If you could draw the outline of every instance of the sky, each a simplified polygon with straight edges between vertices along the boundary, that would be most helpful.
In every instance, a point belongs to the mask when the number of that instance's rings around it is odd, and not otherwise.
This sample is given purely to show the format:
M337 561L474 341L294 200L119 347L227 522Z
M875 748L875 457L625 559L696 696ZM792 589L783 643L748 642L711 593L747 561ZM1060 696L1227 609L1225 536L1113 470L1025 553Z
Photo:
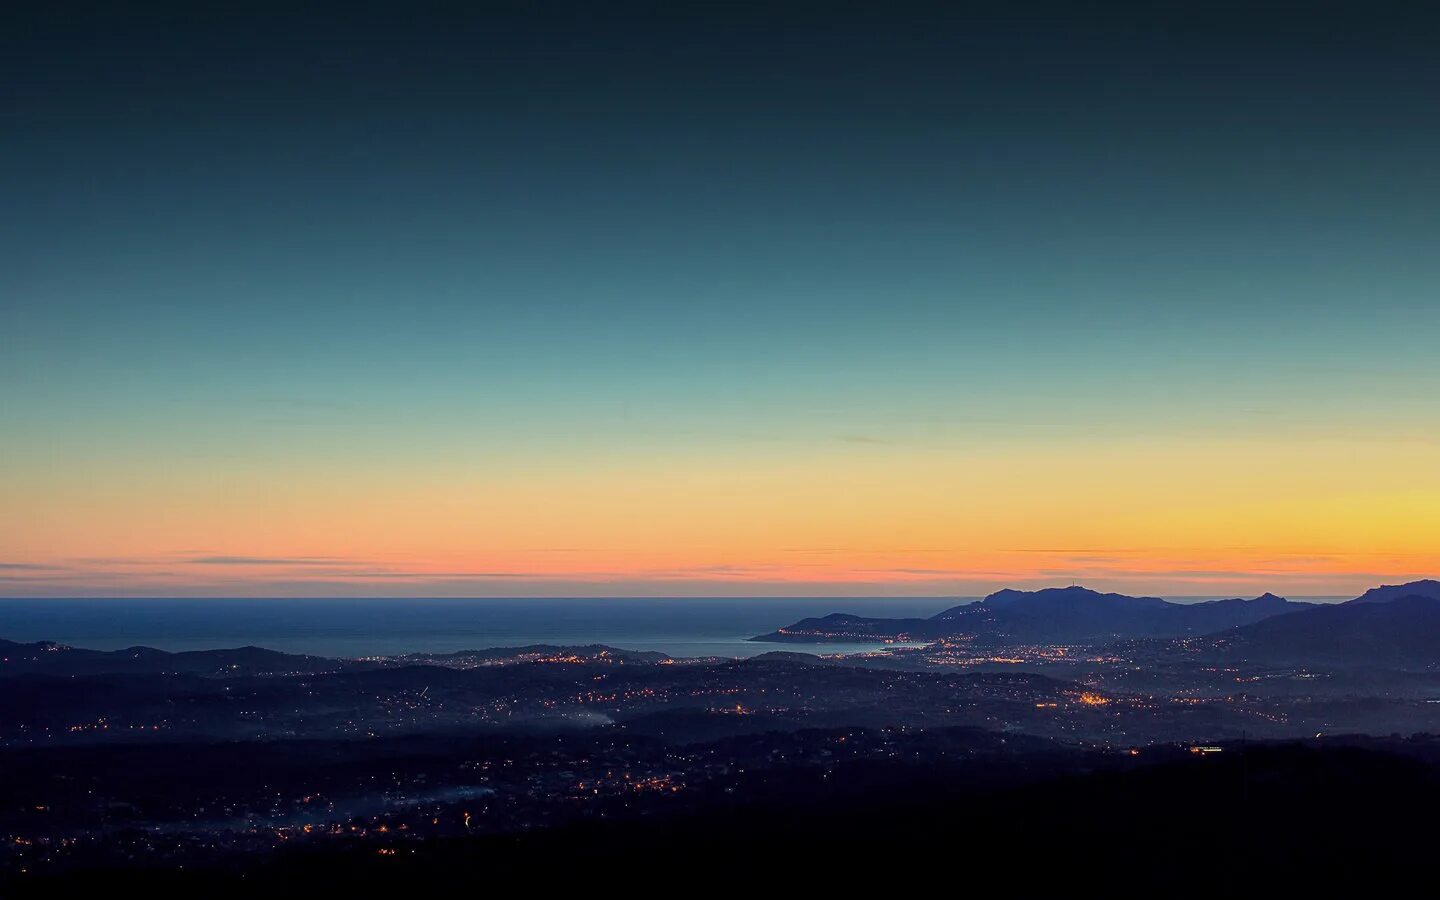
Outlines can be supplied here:
M1071 584L1165 595L1350 595L1377 583L1440 574L1440 116L1440 23L1417 5L1053 5L491 3L328 6L245 4L20 4L0 14L0 596L324 596L977 595L1002 586Z

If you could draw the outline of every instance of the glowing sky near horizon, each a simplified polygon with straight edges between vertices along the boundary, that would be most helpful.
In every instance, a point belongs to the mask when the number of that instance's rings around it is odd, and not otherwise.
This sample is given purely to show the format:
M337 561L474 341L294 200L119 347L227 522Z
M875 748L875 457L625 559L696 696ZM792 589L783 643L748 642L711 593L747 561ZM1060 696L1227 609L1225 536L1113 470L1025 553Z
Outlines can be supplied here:
M1440 132L1433 114L1440 78L1433 23L1365 18L1080 18L718 9L702 14L496 3L482 12L327 20L284 12L145 17L133 11L44 12L0 30L7 139L0 146L0 596L249 595L385 596L955 594L1062 583L1164 595L1353 594L1377 583L1440 574Z

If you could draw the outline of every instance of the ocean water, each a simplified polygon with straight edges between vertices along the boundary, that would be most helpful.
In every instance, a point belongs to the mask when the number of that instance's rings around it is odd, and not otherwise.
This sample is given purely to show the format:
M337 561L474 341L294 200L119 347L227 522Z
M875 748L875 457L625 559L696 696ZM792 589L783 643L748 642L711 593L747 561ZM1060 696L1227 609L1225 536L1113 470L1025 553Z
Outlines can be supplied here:
M886 617L929 616L970 598L402 599L155 599L0 599L0 638L16 641L52 640L80 647L109 650L141 645L173 651L254 645L288 652L344 657L466 650L534 644L605 644L623 649L660 651L675 656L747 657L778 649L817 653L858 652L880 648L880 644L774 644L746 642L746 638L770 631L805 617L837 612Z

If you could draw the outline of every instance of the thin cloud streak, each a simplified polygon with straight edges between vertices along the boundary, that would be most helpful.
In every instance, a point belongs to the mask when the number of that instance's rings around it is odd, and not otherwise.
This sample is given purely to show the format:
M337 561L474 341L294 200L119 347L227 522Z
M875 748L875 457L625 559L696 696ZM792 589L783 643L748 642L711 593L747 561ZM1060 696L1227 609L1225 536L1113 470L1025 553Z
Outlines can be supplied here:
M334 557L278 557L217 555L194 558L183 561L191 565L244 566L316 566L360 562L356 560Z

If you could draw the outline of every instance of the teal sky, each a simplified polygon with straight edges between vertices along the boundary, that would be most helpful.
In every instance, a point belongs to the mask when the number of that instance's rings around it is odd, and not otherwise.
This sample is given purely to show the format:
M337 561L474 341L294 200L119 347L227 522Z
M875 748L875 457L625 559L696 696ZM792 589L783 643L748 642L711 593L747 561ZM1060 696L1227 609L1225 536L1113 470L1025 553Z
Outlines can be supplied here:
M343 22L271 11L170 17L140 11L18 15L0 45L10 137L0 148L5 213L0 216L0 498L10 498L4 536L28 565L84 554L67 536L21 540L27 518L63 485L90 484L101 494L132 477L187 470L404 475L542 464L577 471L713 460L754 464L869 452L966 453L977 447L1051 448L1108 439L1432 442L1440 424L1440 377L1432 357L1440 323L1440 168L1434 23L1354 6L1305 18L1147 15L838 13L803 5L690 14L540 5L478 13L359 14Z

